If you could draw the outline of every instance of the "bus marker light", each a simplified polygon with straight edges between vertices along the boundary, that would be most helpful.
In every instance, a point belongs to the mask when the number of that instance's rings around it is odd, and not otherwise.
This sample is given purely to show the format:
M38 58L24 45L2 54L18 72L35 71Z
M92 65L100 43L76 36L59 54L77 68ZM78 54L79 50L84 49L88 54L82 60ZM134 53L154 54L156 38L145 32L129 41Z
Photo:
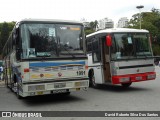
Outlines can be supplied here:
M58 77L61 77L62 75L62 73L60 71L58 74Z
M44 78L44 74L40 74L41 79L43 76Z
M86 64L85 69L88 69L88 65L87 66Z
M24 68L24 72L29 72L29 68Z

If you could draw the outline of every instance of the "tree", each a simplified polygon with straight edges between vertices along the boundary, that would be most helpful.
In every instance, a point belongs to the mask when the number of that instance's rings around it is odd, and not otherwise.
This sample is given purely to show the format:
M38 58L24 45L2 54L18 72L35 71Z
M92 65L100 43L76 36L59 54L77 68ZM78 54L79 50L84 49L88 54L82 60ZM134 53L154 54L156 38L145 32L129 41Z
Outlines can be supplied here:
M0 35L1 39L0 37L1 49L0 47L1 51L2 53L2 49L4 48L2 48L5 44L6 40L7 41L9 34L9 30L8 23L4 22L2 25L1 30L1 37Z
M98 21L96 19L95 21L91 21L90 24L92 30L96 30L97 24L98 26Z
M94 21L90 22L91 29L94 30L95 26L94 22L92 22Z
M160 11L158 9L152 8L151 12L145 12L141 13L141 21L142 19L141 23L142 29L145 29L149 31L151 35L153 44L152 43L153 51L154 55L160 55ZM139 14L134 14L130 20L129 22L129 26L130 28L134 28L139 29Z
M92 33L95 32L94 30L90 29L85 29L85 34L87 35Z
M139 27L139 14L134 14L128 23L129 27L128 25L129 28L134 28L138 29Z
M9 35L11 32L16 22L12 21L14 22L8 22L0 23L0 55L2 52L2 50L5 44L8 39Z
M96 28L98 25L98 21L96 20L94 21L92 21L88 24L90 24L90 28L85 28L85 34L87 35L92 33L95 32Z

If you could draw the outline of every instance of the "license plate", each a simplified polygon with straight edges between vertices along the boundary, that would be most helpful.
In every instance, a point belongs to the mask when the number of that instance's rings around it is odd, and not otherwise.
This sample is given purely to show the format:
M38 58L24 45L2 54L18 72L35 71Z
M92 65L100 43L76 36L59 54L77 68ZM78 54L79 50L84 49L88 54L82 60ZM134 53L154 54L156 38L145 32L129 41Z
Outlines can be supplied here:
M142 80L142 78L143 77L140 76L136 77L136 80Z
M55 83L54 86L54 88L62 88L66 87L66 83Z
M61 90L53 90L52 92L53 94L62 93L66 93L68 91L65 89Z

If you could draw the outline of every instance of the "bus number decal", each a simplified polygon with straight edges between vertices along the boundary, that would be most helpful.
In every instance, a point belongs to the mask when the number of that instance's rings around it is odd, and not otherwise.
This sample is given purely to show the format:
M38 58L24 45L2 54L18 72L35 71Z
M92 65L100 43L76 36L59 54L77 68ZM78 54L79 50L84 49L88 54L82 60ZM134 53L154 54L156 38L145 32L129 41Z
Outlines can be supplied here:
M77 71L77 76L85 75L85 71Z

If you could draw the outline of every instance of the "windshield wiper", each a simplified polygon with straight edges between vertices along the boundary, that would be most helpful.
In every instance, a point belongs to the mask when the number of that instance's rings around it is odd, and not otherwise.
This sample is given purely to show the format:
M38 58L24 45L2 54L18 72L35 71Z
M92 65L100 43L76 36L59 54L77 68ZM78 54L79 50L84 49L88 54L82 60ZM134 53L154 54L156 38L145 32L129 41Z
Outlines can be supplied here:
M75 54L74 56L73 54L68 51L70 50L67 50L64 46L60 44L60 37L57 37L58 41L58 43L59 47L57 48L61 47L66 51L67 51L69 55L70 55L74 58L75 58Z
M144 52L144 50L142 50L142 58L144 55L144 59L147 59L148 57ZM136 50L136 52L137 52L137 51ZM137 55L136 54L136 56L137 56Z

